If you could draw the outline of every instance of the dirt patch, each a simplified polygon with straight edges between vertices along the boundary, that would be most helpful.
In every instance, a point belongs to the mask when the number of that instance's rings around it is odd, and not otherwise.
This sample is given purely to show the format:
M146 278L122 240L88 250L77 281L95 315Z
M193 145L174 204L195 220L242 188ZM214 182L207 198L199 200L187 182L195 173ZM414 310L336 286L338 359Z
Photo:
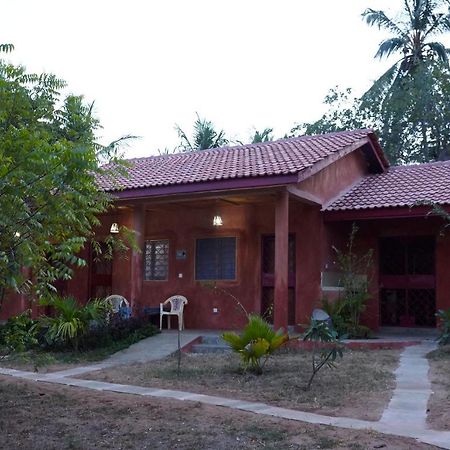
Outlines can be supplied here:
M2 438L2 448L26 449L32 450L43 449L137 449L231 450L238 449L288 449L301 450L320 449L363 450L371 448L387 448L391 450L431 450L437 447L419 443L412 439L383 435L368 430L356 431L265 417L245 412L233 411L192 402L184 402L92 391L55 385L17 380L0 376L0 431Z
M430 367L430 371L429 375L431 380L433 393L428 403L428 421L432 429L450 431L450 345L440 348L432 352L428 356Z
M178 377L176 357L171 357L149 363L116 367L84 375L82 378L150 387L174 389L268 403L273 405L334 416L344 416L367 420L378 420L390 400L395 384L395 377L393 372L398 365L400 350L380 350L378 351L347 351L342 360L338 362L337 369L324 369L316 378L310 391L304 391L310 372L310 352L291 352L277 355L268 362L263 375L257 376L250 373L241 373L239 359L235 354L203 355L193 354L183 355L181 373Z

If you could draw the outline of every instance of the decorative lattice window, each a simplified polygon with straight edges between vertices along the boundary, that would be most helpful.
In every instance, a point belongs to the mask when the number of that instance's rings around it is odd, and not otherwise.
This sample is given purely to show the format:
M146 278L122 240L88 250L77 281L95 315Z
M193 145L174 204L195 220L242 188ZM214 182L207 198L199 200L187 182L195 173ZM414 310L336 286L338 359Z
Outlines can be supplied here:
M168 280L169 251L169 240L151 240L145 242L144 263L144 280Z
M236 238L232 237L226 237L222 238L214 238L198 239L196 243L196 280L234 280L236 277Z

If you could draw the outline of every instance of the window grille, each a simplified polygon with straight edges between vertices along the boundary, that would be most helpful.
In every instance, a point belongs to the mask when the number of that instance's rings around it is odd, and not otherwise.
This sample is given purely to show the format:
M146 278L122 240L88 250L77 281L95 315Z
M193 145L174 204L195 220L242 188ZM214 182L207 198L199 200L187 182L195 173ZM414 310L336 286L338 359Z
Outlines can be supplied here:
M168 280L169 253L169 240L151 240L145 242L144 267L144 280Z

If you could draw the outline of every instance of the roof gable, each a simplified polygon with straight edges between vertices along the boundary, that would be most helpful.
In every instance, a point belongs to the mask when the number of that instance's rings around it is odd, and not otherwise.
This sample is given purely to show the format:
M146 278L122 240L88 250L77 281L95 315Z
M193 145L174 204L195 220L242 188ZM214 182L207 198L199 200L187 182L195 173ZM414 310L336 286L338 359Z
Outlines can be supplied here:
M372 141L379 165L378 170L383 170L387 163L372 131L367 129L332 133L316 136L306 136L263 143L177 154L134 159L129 161L128 176L120 175L114 182L106 176L100 177L98 181L103 190L108 191L147 189L240 179L249 179L251 188L251 180L273 177L303 175L302 179L306 178L349 152Z

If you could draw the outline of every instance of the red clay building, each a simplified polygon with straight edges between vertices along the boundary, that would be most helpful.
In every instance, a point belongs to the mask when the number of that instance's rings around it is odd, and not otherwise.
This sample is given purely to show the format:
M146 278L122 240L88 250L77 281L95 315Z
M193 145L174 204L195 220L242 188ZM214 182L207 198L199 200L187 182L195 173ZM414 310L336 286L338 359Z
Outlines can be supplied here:
M323 296L335 297L340 291L333 281L337 279L334 246L344 249L353 223L358 225L357 246L363 252L373 248L374 256L373 272L370 277L372 296L363 321L374 330L381 325L434 327L436 309L450 308L450 233L442 234L443 219L429 215L430 207L417 205L421 200L446 206L450 204L450 162L394 167L390 167L372 130L359 130L281 140L274 142L130 160L129 177L121 177L114 185L105 179L100 181L103 188L116 196L115 209L103 217L99 237L107 235L113 222L136 231L141 253L130 252L127 259L117 258L111 263L91 263L67 283L66 291L82 300L112 293L123 294L134 308L154 306L175 293L185 295L189 301L185 314L186 328L236 329L244 324L245 318L230 294L236 297L248 311L263 312L273 303L273 320L276 327L305 323ZM12 309L4 308L3 315L12 313ZM211 282L221 289L211 290ZM20 309L23 305L16 301L15 308Z

